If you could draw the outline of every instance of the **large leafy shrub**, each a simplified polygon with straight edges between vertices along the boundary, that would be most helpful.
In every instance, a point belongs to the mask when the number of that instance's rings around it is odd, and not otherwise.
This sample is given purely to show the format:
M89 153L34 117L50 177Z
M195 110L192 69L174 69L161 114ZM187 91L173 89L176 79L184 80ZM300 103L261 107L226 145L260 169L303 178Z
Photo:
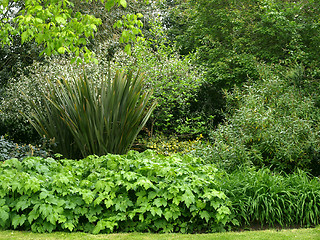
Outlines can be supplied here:
M196 67L194 64L196 56L193 54L186 56L179 55L174 43L169 41L165 31L158 19L149 22L149 28L146 32L146 40L134 44L131 57L124 55L121 51L117 51L114 55L114 57L110 63L111 68L118 65L125 68L132 69L141 69L146 75L146 86L154 89L153 98L157 100L158 106L153 113L147 125L148 129L151 133L156 132L162 132L168 134L175 134L191 136L206 133L211 125L212 118L197 110L191 110L191 102L197 101L196 93L203 80L203 69ZM107 54L103 51L97 55L102 56Z
M130 151L126 156L112 155L100 156L90 156L82 160L77 161L64 159L59 161L49 158L45 159L33 157L27 158L20 162L16 159L11 159L0 165L0 226L4 229L16 229L31 230L37 232L50 232L54 230L75 231L83 231L95 233L106 232L127 232L136 231L143 232L147 231L156 232L180 232L184 233L222 231L232 220L229 207L230 203L223 192L216 190L215 173L217 169L212 165L204 165L201 159L197 158L173 156L169 157L158 155L151 151L140 153Z
M246 86L244 90L235 89L234 91L226 95L229 105L229 115L227 115L226 122L212 133L215 151L212 152L212 160L220 162L223 166L229 169L233 169L242 164L253 164L257 166L269 165L284 171L290 172L297 168L305 169L307 171L314 171L314 174L319 174L320 137L319 134L319 109L315 105L311 97L305 96L302 92L300 88L287 79L278 76L274 74L266 73L261 81Z
M263 62L288 66L295 63L302 63L306 68L306 74L308 78L319 78L319 45L320 27L318 23L319 9L319 1L293 1L271 0L240 0L236 1L230 0L179 0L175 1L167 1L166 9L168 13L165 19L165 23L172 41L176 41L182 54L187 54L194 51L198 52L197 63L206 67L205 80L198 94L199 98L194 107L196 109L203 108L205 112L219 115L219 110L224 108L226 104L222 97L222 89L233 87L234 83L239 86L246 82L248 77L257 80L259 75L256 67L256 62ZM223 119L221 114L220 120Z
M276 173L267 168L263 168L258 170L254 169L243 168L230 174L225 174L219 175L220 190L226 193L232 202L232 206L231 210L242 227L249 226L255 226L284 227L295 226L308 227L320 224L320 189L319 178L312 178L302 170L289 175Z
M139 132L145 124L155 106L155 102L147 109L148 101L151 95L151 91L143 91L143 76L140 72L135 75L130 71L127 75L123 71L116 73L113 79L106 76L101 76L101 82L91 81L85 74L76 78L72 81L64 79L55 83L48 79L46 92L42 96L43 107L39 107L32 99L28 101L32 106L32 111L25 114L40 135L44 136L48 139L54 139L57 143L57 151L67 157L83 157L93 154L102 155L108 153L114 153L123 154L128 151Z

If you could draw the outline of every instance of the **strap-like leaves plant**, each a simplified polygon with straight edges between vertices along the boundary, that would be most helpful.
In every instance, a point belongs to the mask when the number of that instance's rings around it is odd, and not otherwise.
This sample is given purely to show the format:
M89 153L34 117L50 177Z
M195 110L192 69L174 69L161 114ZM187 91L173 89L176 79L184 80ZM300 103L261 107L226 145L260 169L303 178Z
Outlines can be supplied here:
M113 80L106 76L102 77L99 83L89 80L86 74L70 81L63 79L55 83L48 79L48 91L42 95L43 105L41 108L30 99L28 101L32 106L33 111L26 115L28 119L40 135L50 139L54 139L57 144L57 151L66 157L75 158L85 157L91 154L102 155L108 153L121 154L125 154L130 148L137 135L147 121L151 113L155 107L157 103L147 104L152 92L143 89L143 74L138 73L134 76L132 72L126 73L117 71Z

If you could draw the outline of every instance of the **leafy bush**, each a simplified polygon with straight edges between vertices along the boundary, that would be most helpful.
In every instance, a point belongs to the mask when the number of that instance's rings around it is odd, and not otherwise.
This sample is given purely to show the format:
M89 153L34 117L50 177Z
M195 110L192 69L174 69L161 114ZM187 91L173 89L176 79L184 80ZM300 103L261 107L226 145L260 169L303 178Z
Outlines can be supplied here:
M22 145L18 145L18 144L6 139L2 136L0 138L0 161L4 161L12 158L16 158L20 160L20 161L24 158L30 156L48 157L50 155L49 153L38 146L34 146L30 144L26 145L26 144Z
M299 168L309 171L319 169L320 144L319 127L319 111L310 97L304 96L298 87L283 79L275 75L269 74L265 78L258 82L247 86L243 91L236 89L232 92L226 95L230 108L226 123L212 133L215 151L213 151L212 160L220 162L225 167L229 169L233 169L242 164L253 164L257 166L269 165L284 171L289 172ZM320 174L319 170L313 174Z
M140 69L146 74L146 87L150 87L154 89L153 97L158 102L158 106L152 114L147 126L150 132L161 132L167 134L182 134L192 136L207 132L212 119L199 111L190 109L191 102L197 101L196 93L203 80L203 70L194 65L196 55L192 54L183 57L179 55L173 43L169 41L163 28L160 24L159 19L149 22L150 27L149 31L146 31L147 38L143 41L136 43L133 48L131 58L124 54L120 51L116 52L110 64L111 68L118 65L124 68L137 70ZM99 56L107 55L103 51L98 53Z
M72 64L66 59L61 58L53 59L50 58L45 60L51 64L43 64L39 62L36 62L25 70L30 73L27 75L21 73L19 77L11 78L3 94L3 99L1 100L0 111L0 135L6 135L15 142L30 143L37 143L40 139L39 135L28 121L20 112L29 113L31 110L30 104L26 104L21 92L23 92L40 106L41 106L41 96L46 90L46 79L49 79L55 83L62 75L65 79L70 80L81 74L82 69ZM103 74L98 67L93 64L87 64L86 72L96 79Z
M107 232L129 231L174 232L180 232L184 233L222 231L226 226L231 224L232 219L229 208L230 203L223 192L216 190L215 172L218 170L212 165L204 165L200 158L196 158L175 156L167 157L148 151L141 153L130 151L126 156L112 155L100 156L90 156L82 160L77 161L64 159L59 161L49 158L45 159L33 157L27 158L20 162L16 159L11 159L0 165L0 226L4 229L12 229L31 230L35 232L50 232L54 230L81 231L96 233Z
M256 225L273 227L278 226L284 227L295 226L308 227L320 224L320 189L319 178L311 178L305 172L299 171L289 175L274 173L267 168L263 168L258 170L243 168L230 174L225 174L219 175L220 190L226 193L232 202L232 206L231 210L242 227Z
M55 139L57 143L57 151L67 157L83 157L93 154L102 155L108 153L125 154L130 148L137 135L145 124L155 106L154 102L147 110L147 104L152 92L142 92L143 82L143 74L137 73L134 77L131 71L127 75L123 72L117 72L113 79L101 75L101 82L90 81L86 75L80 76L72 81L68 81L64 79L56 84L48 79L48 88L42 96L43 107L39 107L31 98L29 102L32 106L33 111L25 114L39 134L49 139Z

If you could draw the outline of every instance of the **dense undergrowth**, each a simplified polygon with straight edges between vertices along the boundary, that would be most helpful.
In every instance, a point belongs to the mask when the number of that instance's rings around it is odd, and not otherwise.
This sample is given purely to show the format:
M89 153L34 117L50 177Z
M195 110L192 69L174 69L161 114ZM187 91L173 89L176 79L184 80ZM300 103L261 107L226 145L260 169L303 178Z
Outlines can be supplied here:
M319 178L315 178L300 170L294 173L290 174L279 173L272 171L269 168L255 169L242 168L232 173L219 175L220 179L218 181L220 186L220 190L224 192L229 198L232 203L232 211L238 221L244 226L289 227L309 227L319 224L320 218L320 213L319 209L320 203L320 182Z
M237 223L230 210L231 203L222 191L216 190L215 174L217 170L214 165L204 165L201 159L197 158L172 156L166 157L147 151L143 153L130 152L126 155L108 155L100 157L90 156L82 160L77 161L64 159L59 161L49 158L29 157L20 162L16 159L6 160L0 167L0 193L1 197L0 206L0 224L3 229L16 229L31 230L37 232L50 232L54 230L83 231L95 233L104 232L132 231L171 232L210 232L221 231L232 223Z
M277 174L267 169L256 170L243 168L230 174L218 169L212 164L206 164L199 158L175 155L165 157L149 150L142 153L132 151L125 155L90 156L82 160L77 161L65 159L57 160L50 158L30 157L23 160L11 159L2 163L0 167L0 224L2 229L10 229L31 230L35 232L68 231L82 231L94 233L129 232L135 231L144 232L174 232L191 233L223 231L251 225L288 227L293 226L310 227L320 223L320 187L318 178L312 178L302 171L289 175Z

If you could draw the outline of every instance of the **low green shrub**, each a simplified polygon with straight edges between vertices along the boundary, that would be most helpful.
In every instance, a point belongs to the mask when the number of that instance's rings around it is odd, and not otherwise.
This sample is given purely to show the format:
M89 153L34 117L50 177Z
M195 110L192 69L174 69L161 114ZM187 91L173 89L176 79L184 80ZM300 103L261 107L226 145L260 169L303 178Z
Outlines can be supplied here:
M142 148L150 149L154 151L159 154L165 155L180 154L189 154L195 151L199 146L203 147L204 144L202 142L203 137L201 133L196 139L191 140L191 139L187 140L179 139L178 137L172 136L166 137L165 135L161 134L157 134L147 138L142 138L138 139L135 146L138 148Z
M90 156L82 160L77 161L65 159L59 161L49 158L30 157L25 159L21 162L16 159L11 159L0 165L0 225L2 229L10 229L31 230L35 232L68 231L82 231L94 233L107 232L130 232L134 231L145 232L179 232L186 233L222 231L233 223L237 225L230 213L230 202L223 192L216 190L215 174L217 170L214 165L204 165L201 159L197 158L175 156L165 157L150 151L139 153L132 151L125 155Z
M230 174L222 174L217 182L220 184L220 190L224 192L228 196L232 203L231 211L239 222L241 227L257 225L261 226L278 227L278 226L285 227L293 226L308 227L320 224L320 178L312 178L306 173L301 170L289 175L276 173L267 168L263 168L258 170L243 168Z

